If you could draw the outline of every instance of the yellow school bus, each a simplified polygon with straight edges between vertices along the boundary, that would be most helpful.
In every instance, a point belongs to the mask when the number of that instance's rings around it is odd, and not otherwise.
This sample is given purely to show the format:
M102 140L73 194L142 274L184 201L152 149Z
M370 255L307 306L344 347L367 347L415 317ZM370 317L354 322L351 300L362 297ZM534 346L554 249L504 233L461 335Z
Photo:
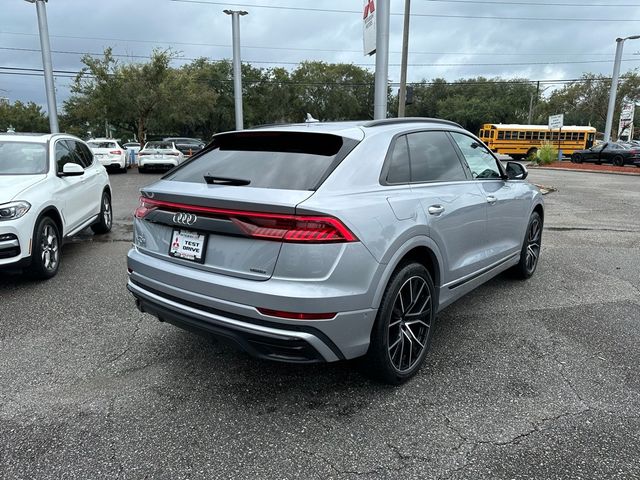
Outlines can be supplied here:
M596 131L595 127L583 126L565 126L560 131L556 129L551 130L545 125L495 124L484 124L478 135L488 147L494 152L508 155L515 159L523 159L536 152L543 141L550 141L566 155L571 155L574 151L589 148L594 144Z

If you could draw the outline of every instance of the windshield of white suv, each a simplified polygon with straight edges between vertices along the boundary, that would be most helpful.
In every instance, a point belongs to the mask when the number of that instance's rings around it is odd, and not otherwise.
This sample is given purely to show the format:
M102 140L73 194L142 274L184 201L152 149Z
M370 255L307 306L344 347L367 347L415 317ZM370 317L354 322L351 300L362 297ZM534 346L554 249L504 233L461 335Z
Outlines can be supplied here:
M3 142L0 142L0 175L30 175L43 174L48 171L46 149L44 145L35 143L25 142Z

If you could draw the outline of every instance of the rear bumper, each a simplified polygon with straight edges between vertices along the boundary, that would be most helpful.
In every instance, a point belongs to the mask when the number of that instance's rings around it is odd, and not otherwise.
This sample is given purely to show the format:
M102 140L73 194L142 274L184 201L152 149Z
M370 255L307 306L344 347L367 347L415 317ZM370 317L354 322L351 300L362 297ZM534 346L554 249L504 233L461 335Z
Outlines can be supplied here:
M125 168L126 166L126 160L123 158L101 158L97 160L100 162L99 163L105 167L117 166L121 168Z
M185 329L205 332L230 340L251 355L285 362L304 363L323 361L330 362L358 357L365 354L369 345L371 330L377 313L377 309L367 308L339 312L330 320L291 320L262 314L256 307L261 306L275 310L290 311L335 311L343 299L333 298L321 289L304 290L311 287L301 282L256 281L209 273L204 276L193 269L169 263L141 253L134 248L128 254L128 265L131 271L128 287L142 310ZM295 283L300 296L292 299L291 283ZM327 297L318 298L323 292ZM317 298L310 298L313 292Z
M174 159L160 158L159 159L153 158L148 158L145 156L141 157L138 157L138 163L139 167L148 168L168 168L166 167L172 168L178 166L179 162L178 158Z
M169 297L159 292L150 290L130 281L127 287L136 299L136 304L141 311L155 316L160 320L196 333L209 334L219 339L233 344L253 356L260 358L291 363L306 363L329 362L345 359L335 344L318 330L311 328L296 330L287 329L280 325L262 323L258 324L253 320L203 307L186 304L179 299Z

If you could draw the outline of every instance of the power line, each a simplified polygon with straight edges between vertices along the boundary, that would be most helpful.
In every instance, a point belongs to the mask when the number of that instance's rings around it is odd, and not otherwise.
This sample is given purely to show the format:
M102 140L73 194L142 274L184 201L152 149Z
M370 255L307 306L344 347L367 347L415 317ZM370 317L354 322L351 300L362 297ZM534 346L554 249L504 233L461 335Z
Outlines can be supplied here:
M501 80L469 81L444 82L438 81L426 82L422 81L416 82L409 82L408 84L416 86L447 85L448 86L472 86L498 84L516 85L521 84L531 85L539 83L548 85L559 84L566 84L576 82L604 82L611 81L611 77L602 77L598 78L576 78L568 79L512 80L507 79ZM249 80L245 83L254 84L266 83L264 84L283 85L306 86L324 86L328 85L343 86L365 86L369 87L373 86L373 82L361 82L357 83L351 82L299 82L264 80ZM42 69L27 67L6 67L0 66L0 70L11 70L7 72L0 71L0 75L42 76L43 71ZM74 78L79 72L64 70L54 70L55 76L59 76L65 78ZM208 80L214 83L232 83L231 79L227 80ZM399 82L392 81L388 83L393 86L399 85Z
M524 53L500 53L478 52L410 52L411 55L421 54L424 55L449 55L472 56L538 56L542 55L557 56L573 56L594 55L611 57L610 53L595 53L587 52L583 53L571 52L542 52L534 53L530 52ZM270 47L260 46L252 47L243 45L242 49L249 48L255 48L281 50L325 51L346 53L351 52L358 53L362 53L361 50L337 50L315 49L302 49L283 47ZM60 54L81 55L102 56L104 52L88 52L72 51L52 50L52 53ZM0 47L0 50L31 52L35 52L40 53L41 49L16 47ZM150 58L150 55L120 54L112 53L113 57L134 58ZM195 60L200 57L186 57L180 56L174 58L188 60ZM229 45L215 45L211 44L211 46L219 46L232 47ZM398 51L389 53L402 53Z
M551 7L577 7L581 8L586 7L625 7L629 8L636 7L640 7L640 4L594 4L572 3L548 3L524 1L512 1L506 2L502 1L482 0L422 0L426 2L441 3L452 3L475 4L486 4L507 6L520 5L540 6Z
M569 18L547 17L514 17L467 15L463 15L415 13L411 13L411 17L450 18L482 20L486 19L497 20L539 21L585 22L634 22L639 21L634 19L615 19L593 18ZM271 9L282 10L319 12L336 13L349 13L362 15L362 11L357 10L328 9L308 7L298 7L274 5L264 5L245 3L238 4L226 2L218 2L206 0L168 0L174 2L200 4L206 4L226 6L233 5L234 7ZM403 16L404 14L400 12L391 12L391 16Z
M409 66L416 67L491 67L514 66L530 66L553 65L597 64L606 63L610 63L610 60L579 60L575 61L557 61L535 62L514 62L492 63L459 62L457 63L410 63ZM280 65L300 65L308 60L298 61L274 61L252 60L246 59L242 63L251 64ZM374 63L351 63L349 64L363 67L375 67ZM639 62L640 58L625 58L621 61L628 62ZM395 67L399 67L400 63L390 63L389 66ZM179 59L189 60L186 58L175 57Z

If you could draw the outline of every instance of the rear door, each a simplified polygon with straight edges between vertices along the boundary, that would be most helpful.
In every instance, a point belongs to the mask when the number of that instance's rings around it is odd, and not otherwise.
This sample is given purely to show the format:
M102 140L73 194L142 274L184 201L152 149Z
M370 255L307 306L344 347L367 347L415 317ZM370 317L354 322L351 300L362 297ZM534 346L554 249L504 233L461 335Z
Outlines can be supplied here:
M443 131L412 132L406 136L411 164L411 189L418 197L427 218L430 234L442 253L446 263L443 282L448 283L475 272L487 265L486 246L486 202L478 186L468 175L447 133Z
M296 206L313 195L316 189L354 146L356 141L334 135L312 133L256 131L219 135L209 147L208 151L176 168L160 181L142 190L145 205L137 210L133 241L141 252L172 262L221 274L256 280L266 280L272 277L281 248L283 235L300 234L294 241L303 242L311 240L312 231L328 233L330 229L320 221L302 226L297 223ZM198 251L192 257L190 247Z
M458 132L450 132L451 136L468 165L475 182L479 188L487 208L487 230L485 247L489 266L499 262L520 250L524 237L525 228L528 221L528 211L529 201L527 197L528 189L523 181L510 181L503 179L503 170L497 159L481 144L472 137Z

